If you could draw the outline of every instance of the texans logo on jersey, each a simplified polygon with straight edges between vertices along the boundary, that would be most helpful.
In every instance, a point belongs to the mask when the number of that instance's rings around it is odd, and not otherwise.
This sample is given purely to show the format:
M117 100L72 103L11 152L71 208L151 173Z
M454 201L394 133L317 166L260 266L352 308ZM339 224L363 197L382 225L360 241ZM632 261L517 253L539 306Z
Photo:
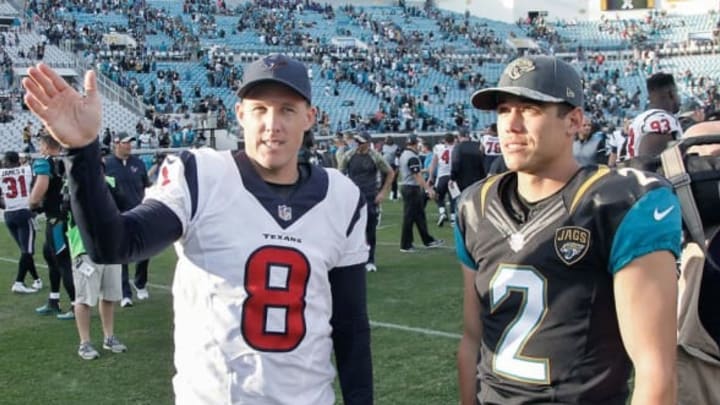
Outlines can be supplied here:
M575 264L585 256L589 249L590 243L590 234L589 230L580 227L570 226L558 228L555 233L554 243L556 251L560 259L568 266Z

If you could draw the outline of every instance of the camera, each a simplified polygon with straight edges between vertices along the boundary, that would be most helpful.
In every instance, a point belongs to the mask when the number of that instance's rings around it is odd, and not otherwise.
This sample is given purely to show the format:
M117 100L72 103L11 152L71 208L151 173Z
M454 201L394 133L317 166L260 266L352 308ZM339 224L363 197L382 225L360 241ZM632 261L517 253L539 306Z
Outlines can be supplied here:
M673 143L668 147L679 147L687 175L669 179L676 190L681 186L680 182L689 182L692 193L704 229L710 229L720 225L720 174L720 156L711 156L699 155L692 152L691 147L714 144L720 144L720 135L709 135L681 139ZM617 164L618 168L627 167L659 174L667 178L660 156L640 156ZM686 203L681 200L681 204ZM683 207L684 212L687 207Z

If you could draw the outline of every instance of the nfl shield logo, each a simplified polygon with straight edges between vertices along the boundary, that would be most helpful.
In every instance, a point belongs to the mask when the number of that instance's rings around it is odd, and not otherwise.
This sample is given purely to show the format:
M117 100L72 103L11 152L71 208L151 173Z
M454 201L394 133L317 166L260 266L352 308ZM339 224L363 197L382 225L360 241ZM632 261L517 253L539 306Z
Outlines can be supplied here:
M286 221L290 221L292 218L292 211L291 207L285 205L282 205L278 206L278 217L283 220Z
M590 244L590 231L581 227L569 226L556 229L554 241L555 249L558 256L565 264L569 266L575 264L583 258L589 250Z

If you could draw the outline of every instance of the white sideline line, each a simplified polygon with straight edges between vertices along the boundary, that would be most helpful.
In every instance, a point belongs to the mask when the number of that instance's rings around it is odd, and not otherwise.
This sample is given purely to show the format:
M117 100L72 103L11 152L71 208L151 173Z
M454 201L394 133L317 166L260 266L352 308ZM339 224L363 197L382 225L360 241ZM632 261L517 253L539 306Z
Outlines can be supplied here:
M445 332L422 328L418 328L401 325L394 324L375 321L370 321L370 325L373 326L404 331L417 333L431 336L446 337L446 338L459 339L462 337L460 334L452 333Z
M370 320L370 324L371 326L410 332L432 336L443 337L455 339L460 339L462 335L458 334L445 332L429 329L412 327L408 326L382 322L374 321ZM167 291L171 291L171 287L164 285L152 283L148 283L147 285L156 289ZM4 257L0 257L0 262L4 262L17 264L19 260ZM36 267L48 268L46 264L36 263Z

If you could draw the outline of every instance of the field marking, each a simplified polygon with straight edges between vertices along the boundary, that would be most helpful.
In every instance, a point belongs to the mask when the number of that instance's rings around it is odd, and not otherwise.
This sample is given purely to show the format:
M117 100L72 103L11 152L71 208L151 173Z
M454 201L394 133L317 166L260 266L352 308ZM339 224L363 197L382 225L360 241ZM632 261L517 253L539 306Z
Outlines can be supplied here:
M422 328L411 327L407 326L375 321L370 320L370 325L372 326L398 330L433 336L443 337L455 339L459 339L463 336L459 334L439 331L430 329Z
M460 334L446 332L423 328L419 328L396 324L370 320L370 326L398 330L406 332L410 332L424 335L457 339L461 338ZM166 291L172 291L171 287L166 285L151 283L147 283L147 286ZM17 264L19 260L4 257L0 257L0 261L10 263ZM46 264L36 263L36 267L48 268Z
M451 250L455 250L454 244L450 245L445 244L445 245L438 246L433 248L427 248L421 245L417 246L416 244L416 251L427 251L441 249ZM400 246L399 242L400 241L396 242L376 241L376 245L381 246L396 246L399 250Z

